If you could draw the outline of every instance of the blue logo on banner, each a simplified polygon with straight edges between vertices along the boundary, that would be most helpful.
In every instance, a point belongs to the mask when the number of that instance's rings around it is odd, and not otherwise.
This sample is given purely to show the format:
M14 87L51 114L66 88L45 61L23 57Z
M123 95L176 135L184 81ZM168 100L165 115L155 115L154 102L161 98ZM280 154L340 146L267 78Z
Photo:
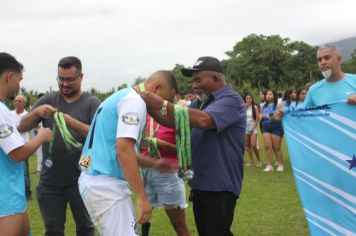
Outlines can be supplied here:
M283 126L287 143L294 175L298 191L309 227L312 235L356 235L356 106L341 102L313 109L305 109L288 112L283 116Z

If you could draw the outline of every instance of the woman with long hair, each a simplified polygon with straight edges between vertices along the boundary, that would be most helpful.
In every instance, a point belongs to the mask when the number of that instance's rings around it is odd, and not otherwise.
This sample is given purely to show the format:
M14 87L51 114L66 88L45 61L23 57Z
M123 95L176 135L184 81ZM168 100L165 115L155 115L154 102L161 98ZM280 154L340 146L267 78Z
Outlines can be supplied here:
M296 101L297 96L296 91L295 89L287 89L284 94L282 101L283 102L283 106L288 109L293 108L291 107L295 107Z
M297 94L296 107L302 107L303 105L303 103L307 93L307 89L305 88L300 88L297 90Z
M284 134L281 121L275 118L276 112L282 107L278 107L278 99L277 94L275 90L269 89L266 96L266 101L262 109L262 115L263 119L262 130L264 143L267 156L267 165L264 171L268 172L273 171L272 161L273 157L274 152L276 157L278 166L277 171L284 171L283 162L283 156L281 147L282 139Z
M266 99L267 89L261 89L259 93L260 101L259 108L258 106L260 114L262 114L262 110L264 103L265 105ZM261 117L260 122L260 129L262 133L262 125L263 117Z
M258 107L255 105L254 100L252 94L248 93L246 93L244 99L245 99L247 116L246 124L245 145L246 150L248 154L249 159L249 163L245 164L248 166L254 164L253 156L253 152L254 152L257 160L256 162L256 166L260 166L262 165L260 159L259 151L257 147L257 127L259 123L260 117Z

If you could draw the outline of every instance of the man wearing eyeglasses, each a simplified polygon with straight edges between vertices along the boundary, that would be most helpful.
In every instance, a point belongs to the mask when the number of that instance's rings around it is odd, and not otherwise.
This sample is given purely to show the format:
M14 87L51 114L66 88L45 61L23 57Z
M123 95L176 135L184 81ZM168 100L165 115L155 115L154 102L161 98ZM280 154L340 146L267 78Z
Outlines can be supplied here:
M47 143L43 145L43 165L39 184L37 187L37 196L39 205L45 224L46 235L64 235L64 229L66 214L67 203L69 203L76 226L77 235L94 235L95 231L89 215L80 196L77 183L80 172L78 166L78 162L81 154L81 150L67 150L58 128L56 129L52 146ZM60 60L58 64L58 74L57 79L59 91L47 94L40 98L34 105L32 111L22 118L19 127L19 131L26 131L36 127L41 121L44 127L48 127L54 129L53 124L54 120L53 116L56 111L62 112L66 123L72 135L77 142L84 143L94 114L100 103L99 99L92 95L81 90L81 85L83 77L81 61L75 57L65 57Z

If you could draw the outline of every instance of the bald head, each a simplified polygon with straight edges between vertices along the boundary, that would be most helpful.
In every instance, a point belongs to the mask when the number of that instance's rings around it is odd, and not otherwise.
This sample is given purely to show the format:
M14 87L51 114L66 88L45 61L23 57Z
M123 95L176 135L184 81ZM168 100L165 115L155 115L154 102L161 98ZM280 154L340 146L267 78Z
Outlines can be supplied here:
M177 90L177 83L175 78L172 72L163 70L161 70L155 72L149 76L149 78L144 81L145 87L147 91L152 92L160 96L164 99L166 100L173 101L175 94L176 96Z
M16 112L19 114L23 112L26 104L26 97L22 95L17 95L14 100L14 104Z

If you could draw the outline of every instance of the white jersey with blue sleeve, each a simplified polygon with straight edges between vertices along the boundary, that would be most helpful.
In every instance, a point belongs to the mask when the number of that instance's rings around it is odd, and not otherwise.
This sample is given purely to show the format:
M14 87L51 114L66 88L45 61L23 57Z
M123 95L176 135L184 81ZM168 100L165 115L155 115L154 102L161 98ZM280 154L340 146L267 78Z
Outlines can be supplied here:
M102 175L109 176L124 180L125 179L117 159L116 148L116 144L117 138L133 138L136 142L136 152L137 152L141 137L142 132L145 126L146 118L146 105L138 93L133 88L127 88L118 91L109 97L101 104L96 112L87 137L79 164L82 170L87 174L95 176L98 175Z
M16 163L7 155L13 150L24 145L22 137L17 130L16 119L7 107L0 101L0 172L0 188L1 192L0 197L0 217L19 213L23 213L26 209L26 201L23 168L22 163Z

